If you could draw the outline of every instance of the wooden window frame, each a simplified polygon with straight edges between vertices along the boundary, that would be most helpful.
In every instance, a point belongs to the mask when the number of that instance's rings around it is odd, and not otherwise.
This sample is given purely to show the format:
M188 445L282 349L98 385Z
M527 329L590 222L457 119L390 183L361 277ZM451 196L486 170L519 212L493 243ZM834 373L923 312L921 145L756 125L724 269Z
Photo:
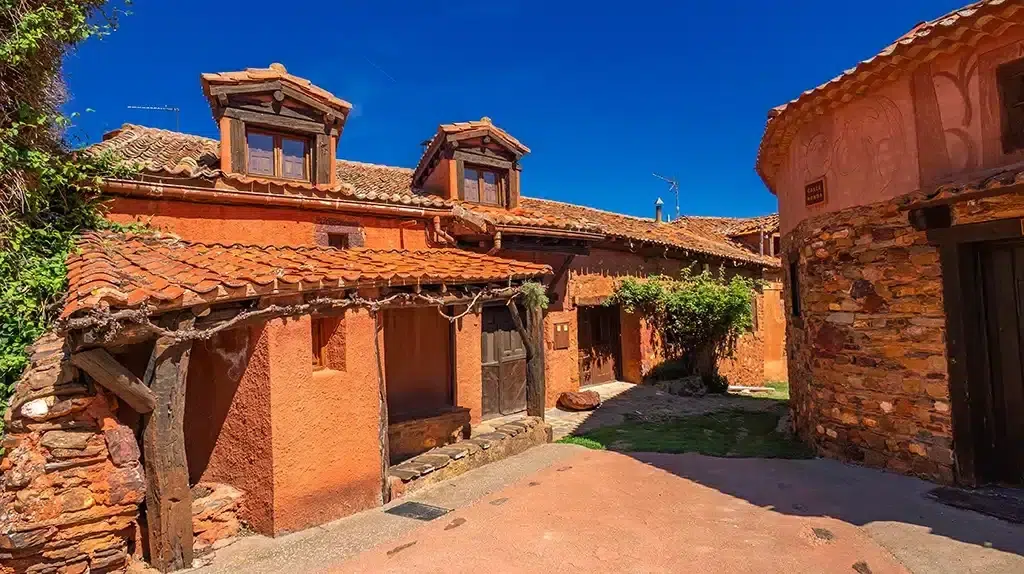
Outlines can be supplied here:
M508 203L508 171L493 167L464 162L460 171L459 169L459 194L461 200L477 204L498 207L506 207ZM484 173L493 173L496 177L497 192L496 203L492 203L483 201ZM466 198L465 192L466 170L472 170L477 171L478 199L474 201Z
M245 133L245 140L246 144L245 173L255 177L267 178L290 182L312 182L312 161L311 154L312 142L310 137L301 135L255 128L248 128ZM260 135L272 137L273 145L273 175L249 172L249 135ZM288 139L300 141L304 143L303 165L304 177L300 178L287 177L283 175L283 139Z

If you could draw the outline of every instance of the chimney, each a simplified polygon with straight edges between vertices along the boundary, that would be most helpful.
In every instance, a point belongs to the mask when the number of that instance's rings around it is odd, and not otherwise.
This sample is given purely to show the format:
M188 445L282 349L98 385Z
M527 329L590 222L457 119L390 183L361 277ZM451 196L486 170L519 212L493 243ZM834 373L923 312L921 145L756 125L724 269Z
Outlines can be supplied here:
M655 201L655 223L662 223L663 218L662 217L662 211L664 203L660 197Z

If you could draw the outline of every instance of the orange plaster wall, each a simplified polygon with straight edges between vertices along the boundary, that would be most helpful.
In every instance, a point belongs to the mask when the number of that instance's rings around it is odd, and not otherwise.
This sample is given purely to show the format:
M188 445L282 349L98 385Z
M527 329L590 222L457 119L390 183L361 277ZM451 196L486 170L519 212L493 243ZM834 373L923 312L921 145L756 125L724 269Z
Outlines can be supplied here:
M383 311L383 319L387 380L387 397L390 420L400 419L402 414L421 414L437 411L452 403L451 373L450 322L440 315L434 307L413 307Z
M457 197L456 161L451 159L441 159L438 164L429 175L424 183L424 189L443 198L451 199Z
M365 247L395 249L424 249L428 247L426 223L422 221L284 208L249 206L205 204L174 201L116 197L107 202L108 218L122 224L147 223L160 230L170 232L192 241L281 245L316 245L315 233L317 224L362 226L365 238Z
M877 90L872 91L814 119L798 131L787 151L787 161L772 184L779 197L782 234L787 233L803 220L820 214L883 201L922 189L930 190L946 180L975 178L982 171L1024 161L1024 150L1005 155L1002 150L1000 107L995 71L1000 64L1020 58L1024 30L1017 27L979 41L975 47L939 57ZM803 186L825 175L828 196L825 205L806 208Z
M273 453L271 447L271 401L269 340L263 326L221 332L209 340L195 343L191 354L187 386L184 431L191 484L203 481L226 483L246 492L241 517L258 532L268 535L274 533L273 506Z
M374 353L374 322L367 311L349 310L343 320L347 371L328 369L313 372L309 317L272 320L267 325L271 371L272 435L274 470L274 533L279 534L318 525L381 504L381 464L378 432L379 406L377 366Z
M470 409L471 424L478 424L482 419L482 380L481 357L481 315L477 313L470 313L455 321L454 351L455 355L455 405ZM455 307L455 313L463 313L465 307Z

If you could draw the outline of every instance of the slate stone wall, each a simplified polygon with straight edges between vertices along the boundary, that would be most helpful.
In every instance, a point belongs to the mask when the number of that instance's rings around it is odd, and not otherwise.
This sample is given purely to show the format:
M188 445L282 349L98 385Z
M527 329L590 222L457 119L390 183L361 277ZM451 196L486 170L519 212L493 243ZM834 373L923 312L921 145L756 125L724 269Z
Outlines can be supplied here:
M790 383L795 427L800 436L823 455L947 483L953 480L952 424L947 369L941 271L938 249L928 243L924 232L914 231L895 200L842 210L806 220L783 238L783 251ZM798 265L800 316L793 316L792 284L788 264Z

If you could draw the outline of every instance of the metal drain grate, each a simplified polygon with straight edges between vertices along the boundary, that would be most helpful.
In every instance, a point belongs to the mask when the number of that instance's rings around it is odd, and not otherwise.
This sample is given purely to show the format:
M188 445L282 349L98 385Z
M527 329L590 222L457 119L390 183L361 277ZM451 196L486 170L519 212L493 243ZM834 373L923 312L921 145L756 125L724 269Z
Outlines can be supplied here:
M394 515L418 520L427 521L436 519L446 514L452 510L417 502L406 502L385 511L386 513Z

